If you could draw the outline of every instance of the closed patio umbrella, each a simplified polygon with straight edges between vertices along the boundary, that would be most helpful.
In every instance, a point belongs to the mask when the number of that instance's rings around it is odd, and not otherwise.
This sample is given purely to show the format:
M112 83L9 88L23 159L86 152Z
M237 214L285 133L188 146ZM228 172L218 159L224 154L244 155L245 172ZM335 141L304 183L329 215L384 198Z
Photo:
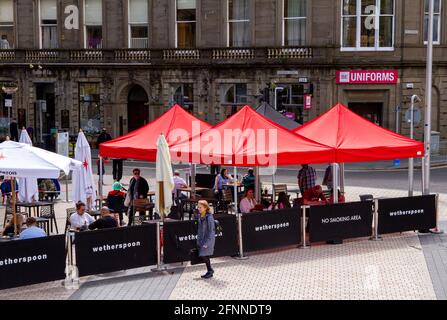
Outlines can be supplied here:
M33 200L37 200L38 194L38 183L36 178L18 178L19 192L19 201L24 202L32 202ZM22 129L20 137L19 142L32 146L32 141L26 129Z
M170 209L173 203L172 195L172 191L174 187L171 159L169 148L168 144L163 134L161 134L158 139L157 144L156 167L156 180L157 184L155 193L155 209L159 214L162 219L166 216Z

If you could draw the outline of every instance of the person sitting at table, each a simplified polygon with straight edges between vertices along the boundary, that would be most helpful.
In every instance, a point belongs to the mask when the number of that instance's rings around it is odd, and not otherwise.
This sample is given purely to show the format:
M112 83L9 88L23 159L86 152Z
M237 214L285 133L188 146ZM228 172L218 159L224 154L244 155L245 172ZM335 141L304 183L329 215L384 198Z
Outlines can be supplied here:
M182 193L178 193L178 189L180 188L184 188L188 187L187 183L186 182L180 175L180 171L176 170L175 169L173 178L174 186L173 191L172 191L174 199L179 200L177 199L187 198L185 197L187 196Z
M108 193L107 199L107 203L108 207L112 213L118 214L120 223L121 226L125 225L124 224L123 213L126 210L124 204L126 196L126 193L122 191L124 189L123 188L120 182L117 181L113 183L112 188L113 190Z
M149 190L149 186L147 180L140 175L141 173L140 169L136 168L133 171L133 176L130 182L129 189L130 197L131 201L138 199L147 199ZM134 220L135 210L134 205L133 207L132 202L129 211L129 217L128 226L132 225ZM144 215L146 212L140 212L140 215Z
M117 228L118 226L118 222L116 218L112 215L108 207L102 207L101 210L101 217L97 220L90 224L88 227L89 230L98 230L112 228Z
M254 196L254 190L252 189L248 189L245 191L245 195L243 199L241 200L240 205L240 211L243 213L250 213L258 205Z
M86 207L85 203L79 201L76 205L76 212L71 215L69 221L70 219L70 222L71 228L77 231L83 231L87 230L89 225L94 222L94 218L89 214L84 211L86 211Z
M291 205L288 197L286 193L284 192L280 192L278 195L278 200L269 207L269 210L277 210L291 208Z
M338 203L344 203L346 202L344 194L339 190L338 191ZM329 204L334 204L334 196L333 192L332 192L330 197L328 201Z
M222 196L222 192L224 185L232 182L233 181L233 177L229 174L228 175L228 170L224 168L224 169L221 170L220 174L216 176L215 180L214 189L215 193L220 197Z
M20 234L20 233L22 230L22 229L24 218L22 214L16 214L16 222L14 225L14 219L11 219L9 223L7 224L3 230L2 235L3 236L7 236L15 233L15 225L17 228L17 233Z
M242 184L245 189L251 188L252 189L256 188L255 187L255 178L254 171L251 167L248 171L247 175L244 176L242 180Z
M312 188L307 190L303 195L303 204L325 204L328 202L324 194L323 195L323 190L321 186L317 185Z
M37 226L37 222L36 218L32 217L28 217L26 221L27 228L23 231L20 233L19 240L23 240L46 237L47 235L45 231Z

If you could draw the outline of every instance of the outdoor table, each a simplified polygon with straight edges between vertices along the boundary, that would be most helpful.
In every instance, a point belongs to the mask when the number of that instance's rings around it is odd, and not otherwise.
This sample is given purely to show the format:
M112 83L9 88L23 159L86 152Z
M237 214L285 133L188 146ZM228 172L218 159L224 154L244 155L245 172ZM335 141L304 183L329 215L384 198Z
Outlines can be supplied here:
M224 183L223 186L225 188L231 188L231 190L235 190L234 189L235 184L232 182L228 183ZM236 184L237 192L240 193L242 192L242 188L244 188L244 187L241 182L237 182Z
M191 196L192 191L192 187L187 187L183 188L178 188L177 191L177 198L181 197L180 196L180 193L183 192L189 193ZM207 190L209 190L209 188L197 187L195 187L195 192L199 192Z

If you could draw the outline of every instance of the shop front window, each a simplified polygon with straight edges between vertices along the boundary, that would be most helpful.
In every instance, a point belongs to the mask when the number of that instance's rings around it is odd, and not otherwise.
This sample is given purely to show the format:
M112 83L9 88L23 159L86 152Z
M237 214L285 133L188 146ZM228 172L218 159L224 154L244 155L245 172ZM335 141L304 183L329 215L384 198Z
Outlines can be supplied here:
M222 88L223 100L222 98L223 104L225 117L228 117L234 114L247 104L248 100L247 95L247 84L243 83L237 84L228 84L223 86Z
M282 113L289 118L302 124L303 122L304 95L304 85L296 84L287 84L283 85L278 85L285 89L277 94L277 110Z
M79 86L80 120L80 128L85 132L89 139L89 141L94 141L95 138L99 133L101 129L101 123L100 100L100 87L99 83L80 83Z
M188 112L193 113L194 111L194 91L193 84L183 84L172 87L174 88L174 93L172 97L173 103L178 104L187 110Z

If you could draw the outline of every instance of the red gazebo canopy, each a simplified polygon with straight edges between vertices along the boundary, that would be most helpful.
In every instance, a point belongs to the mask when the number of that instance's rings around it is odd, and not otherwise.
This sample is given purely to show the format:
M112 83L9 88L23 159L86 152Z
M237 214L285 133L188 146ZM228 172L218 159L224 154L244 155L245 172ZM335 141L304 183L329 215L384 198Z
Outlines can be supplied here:
M161 116L152 122L141 128L113 140L100 144L100 155L104 157L117 158L125 158L139 160L156 161L157 145L157 140L160 134L164 134L170 146L189 139L193 136L198 135L212 126L195 117L186 111L180 105L175 105Z
M389 160L409 158L419 158L424 156L424 144L381 127L371 122L351 111L345 106L341 104L337 105L324 114L303 126L293 131L298 134L312 140L331 147L335 149L336 153L335 161L329 161L338 163L359 162Z
M307 163L322 163L331 162L335 156L333 149L295 134L273 122L246 105L237 113L223 122L193 138L188 141L171 146L171 154L173 161L208 164L240 166L293 165Z

